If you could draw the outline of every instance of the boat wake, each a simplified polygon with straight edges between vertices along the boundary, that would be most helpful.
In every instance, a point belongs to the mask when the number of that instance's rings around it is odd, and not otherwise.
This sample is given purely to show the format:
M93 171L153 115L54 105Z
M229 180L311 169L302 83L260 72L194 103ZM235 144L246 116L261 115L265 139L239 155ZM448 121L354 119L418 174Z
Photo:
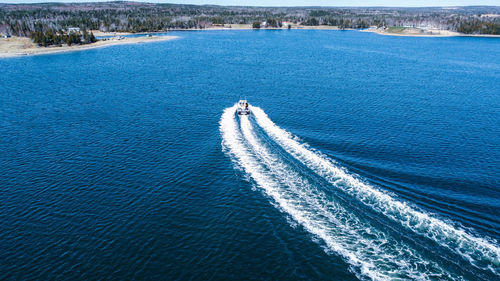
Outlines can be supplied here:
M272 203L310 233L321 240L327 250L339 256L350 265L351 271L361 279L383 280L394 279L439 280L463 280L467 278L453 274L439 262L420 252L412 245L396 237L390 232L362 218L354 212L350 211L340 199L325 192L317 181L282 155L282 151L333 187L354 198L361 204L408 229L418 235L423 236L456 253L480 270L488 271L498 276L500 249L491 241L473 236L464 230L447 223L404 202L363 181L348 172L326 156L302 143L295 137L272 122L261 108L250 106L253 117L246 115L235 117L236 105L225 110L220 121L223 150L244 173L271 199Z

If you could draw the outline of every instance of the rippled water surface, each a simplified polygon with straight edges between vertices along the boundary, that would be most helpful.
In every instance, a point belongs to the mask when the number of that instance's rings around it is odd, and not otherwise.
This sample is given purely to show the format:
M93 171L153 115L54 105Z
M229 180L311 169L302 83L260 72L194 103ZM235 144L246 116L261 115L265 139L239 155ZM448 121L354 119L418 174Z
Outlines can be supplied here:
M178 280L500 280L500 40L485 38L420 38L383 36L353 31L292 31L227 31L177 32L180 39L146 44L124 45L78 52L0 60L0 280L97 280ZM246 97L251 104L251 116L235 116L235 101Z

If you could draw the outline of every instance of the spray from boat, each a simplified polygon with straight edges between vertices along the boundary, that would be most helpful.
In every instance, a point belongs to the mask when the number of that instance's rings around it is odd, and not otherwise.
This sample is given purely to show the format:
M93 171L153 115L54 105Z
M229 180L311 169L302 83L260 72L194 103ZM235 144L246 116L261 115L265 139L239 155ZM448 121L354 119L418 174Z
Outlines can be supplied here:
M273 204L312 234L322 240L328 249L341 257L352 266L354 273L360 277L364 276L374 280L383 280L396 278L426 280L436 277L440 280L459 280L464 278L457 276L452 276L436 262L425 258L409 245L397 240L389 234L373 226L369 222L363 221L343 207L342 202L338 202L327 196L302 172L298 171L283 158L280 152L275 151L256 131L261 130L273 142L295 159L334 187L351 196L366 206L419 235L432 239L441 246L448 248L479 269L486 270L498 276L500 251L493 241L485 238L475 237L464 230L439 219L434 215L422 211L408 203L404 202L376 187L368 184L351 174L328 157L297 140L295 136L277 126L262 109L249 105L246 100L240 100L237 104L225 110L221 118L220 127L223 149L238 167L254 181L272 200ZM427 269L422 272L419 268Z
M274 124L264 111L257 107L251 107L255 119L261 128L288 153L319 175L326 179L335 187L354 197L377 212L382 213L388 218L400 224L409 230L426 237L459 254L474 266L484 270L489 270L495 274L500 276L500 248L492 240L473 236L463 229L441 220L434 215L418 209L410 203L402 201L388 194L376 187L361 180L317 150L311 149L307 144L299 142L295 136Z

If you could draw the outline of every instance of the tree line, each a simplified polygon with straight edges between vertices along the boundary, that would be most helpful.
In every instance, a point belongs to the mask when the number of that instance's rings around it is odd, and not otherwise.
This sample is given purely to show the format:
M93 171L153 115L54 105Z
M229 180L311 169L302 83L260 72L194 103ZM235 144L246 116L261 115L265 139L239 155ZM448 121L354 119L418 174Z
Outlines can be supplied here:
M77 45L88 44L98 41L92 32L88 33L85 29L81 35L79 32L72 32L66 33L62 30L58 31L54 30L48 30L46 31L34 31L30 33L30 38L36 43L40 46L44 46L45 47L54 45L57 46L62 46L63 43L69 46L73 45Z
M462 33L469 34L496 34L496 35L500 34L500 24L493 22L486 22L475 19L473 19L473 20L461 22L457 28L457 31Z
M214 25L249 24L265 22L272 27L280 27L282 22L291 22L296 25L314 26L319 25L337 26L341 28L364 28L372 26L385 27L400 26L431 27L461 32L469 34L500 34L500 16L500 7L493 6L459 7L453 9L437 8L336 8L314 7L239 7L204 5L161 4L130 2L97 2L93 3L69 3L17 4L0 4L0 32L20 36L31 36L33 32L51 33L52 39L54 32L59 36L64 36L58 31L77 26L82 30L99 30L109 32L143 32L166 31L173 29L203 29ZM44 37L38 33L37 37Z

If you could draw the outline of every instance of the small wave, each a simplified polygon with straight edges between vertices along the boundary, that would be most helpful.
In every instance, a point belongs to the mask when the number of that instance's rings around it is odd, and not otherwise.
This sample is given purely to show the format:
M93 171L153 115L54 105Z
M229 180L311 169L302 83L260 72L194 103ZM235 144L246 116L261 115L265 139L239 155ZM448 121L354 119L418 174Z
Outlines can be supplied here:
M301 142L292 134L274 124L262 109L252 106L251 110L254 115L259 126L288 153L329 182L333 185L354 197L376 211L399 223L408 229L420 235L427 237L459 254L477 268L490 271L499 276L500 269L500 248L490 239L476 237L462 229L452 225L393 197L373 186L364 182L351 174L321 153L312 149L306 144Z

